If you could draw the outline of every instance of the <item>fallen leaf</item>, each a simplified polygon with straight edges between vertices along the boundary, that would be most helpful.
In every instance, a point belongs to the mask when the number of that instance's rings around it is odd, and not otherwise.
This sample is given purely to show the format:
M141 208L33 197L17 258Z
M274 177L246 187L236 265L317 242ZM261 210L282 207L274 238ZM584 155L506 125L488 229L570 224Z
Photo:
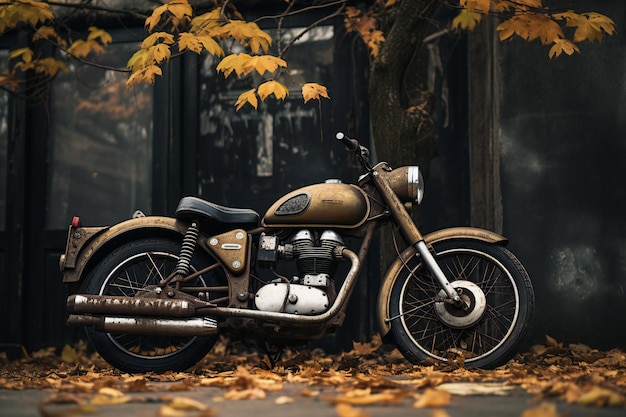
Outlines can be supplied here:
M443 407L449 405L451 398L452 394L446 391L427 388L424 393L417 398L413 405L414 408L420 408Z
M354 407L349 404L342 403L337 404L335 409L339 417L368 417L370 415Z
M502 383L476 383L471 382L467 383L445 383L437 386L437 389L444 390L454 395L466 396L477 395L499 395L504 396L509 394L509 391L514 389L516 387Z
M279 396L274 400L274 404L279 405L289 404L295 402L294 398L287 396Z
M190 398L184 397L175 397L169 401L167 405L175 409L180 410L197 410L202 411L210 409L208 406L196 400Z
M552 403L543 403L537 407L531 408L526 410L522 413L520 417L562 417L557 411L556 404Z

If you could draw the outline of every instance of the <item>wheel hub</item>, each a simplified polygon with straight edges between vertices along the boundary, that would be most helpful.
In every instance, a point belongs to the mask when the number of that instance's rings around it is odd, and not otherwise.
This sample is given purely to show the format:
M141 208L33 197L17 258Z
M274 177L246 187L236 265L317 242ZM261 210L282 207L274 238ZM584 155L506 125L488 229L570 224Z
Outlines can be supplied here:
M462 302L462 306L458 306L453 303L443 301L435 303L435 312L440 320L450 327L462 329L470 327L480 320L487 306L486 297L484 293L479 286L472 282L463 280L451 282L452 287L459 293ZM445 299L448 297L443 289L438 294L439 299Z

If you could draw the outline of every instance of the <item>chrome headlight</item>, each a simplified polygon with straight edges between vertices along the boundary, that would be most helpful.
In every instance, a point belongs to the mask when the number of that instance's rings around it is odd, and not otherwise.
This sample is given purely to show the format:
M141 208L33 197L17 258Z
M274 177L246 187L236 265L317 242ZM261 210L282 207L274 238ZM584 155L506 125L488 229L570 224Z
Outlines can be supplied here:
M389 174L389 181L393 190L400 199L405 203L410 202L420 204L424 194L424 181L420 170L418 166L405 166L392 170Z
M409 195L412 196L413 202L415 202L419 205L423 199L424 193L424 182L421 171L418 166L409 166L408 169L407 179L409 190Z

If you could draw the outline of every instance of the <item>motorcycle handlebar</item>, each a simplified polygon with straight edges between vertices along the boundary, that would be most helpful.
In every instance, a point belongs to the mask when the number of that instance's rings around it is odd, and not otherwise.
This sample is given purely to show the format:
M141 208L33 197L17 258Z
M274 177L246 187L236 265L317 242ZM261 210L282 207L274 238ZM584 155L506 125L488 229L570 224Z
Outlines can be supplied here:
M369 161L369 150L365 147L360 145L360 144L357 140L348 138L344 133L338 132L336 135L336 139L340 140L344 145L347 151L356 153L364 168L370 171L371 167Z
M340 140L344 145L348 151L356 151L360 146L359 142L356 140L348 138L344 133L340 132L339 131L336 135L336 139Z

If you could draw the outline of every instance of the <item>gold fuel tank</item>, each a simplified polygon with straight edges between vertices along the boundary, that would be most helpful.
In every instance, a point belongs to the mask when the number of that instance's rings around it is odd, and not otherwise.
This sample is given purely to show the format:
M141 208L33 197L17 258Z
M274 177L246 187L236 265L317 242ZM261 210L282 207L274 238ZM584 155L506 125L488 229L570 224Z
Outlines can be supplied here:
M263 226L270 227L291 227L296 226L346 228L358 227L366 221L370 210L369 200L364 192L358 186L340 183L324 183L307 186L293 191L276 201L267 211L262 221Z

